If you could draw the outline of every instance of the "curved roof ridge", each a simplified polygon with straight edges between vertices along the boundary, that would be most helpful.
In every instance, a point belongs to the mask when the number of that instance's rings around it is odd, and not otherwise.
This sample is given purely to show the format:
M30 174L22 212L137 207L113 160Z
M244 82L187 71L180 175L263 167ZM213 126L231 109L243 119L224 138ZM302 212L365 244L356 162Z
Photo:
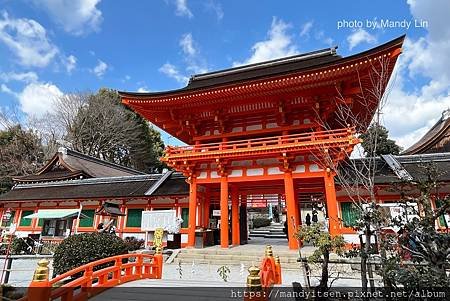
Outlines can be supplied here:
M397 45L401 45L406 35L402 35L392 40L362 52L345 57L338 56L335 50L337 46L331 48L327 48L311 52L247 65L220 70L202 74L193 75L186 86L178 89L164 91L146 92L137 92L117 91L122 98L131 97L151 97L164 96L177 93L190 92L199 89L206 89L216 85L225 85L230 84L238 80L252 80L269 76L277 76L282 74L317 68L341 62L341 60L348 61L368 56L369 55ZM280 67L287 66L285 70ZM259 71L260 68L265 71ZM292 64L291 68L287 68ZM244 73L252 73L246 75Z
M445 134L447 130L450 130L450 109L448 109L443 111L441 116L437 122L417 141L407 149L401 153L405 155L410 155L419 154L428 150L439 141L440 138Z

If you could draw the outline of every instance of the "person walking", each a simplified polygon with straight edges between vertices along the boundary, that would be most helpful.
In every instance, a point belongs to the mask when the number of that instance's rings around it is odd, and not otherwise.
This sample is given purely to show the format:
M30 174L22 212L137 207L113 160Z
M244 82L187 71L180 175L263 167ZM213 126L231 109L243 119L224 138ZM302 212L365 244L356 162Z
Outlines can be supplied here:
M286 220L284 223L283 231L286 236L286 237L289 241L288 232L288 224Z
M312 217L312 221L313 223L317 223L318 221L318 215L317 210L314 209L312 213L313 214Z
M280 222L280 218L278 217L280 217L279 212L277 207L276 205L273 209L273 211L274 221L278 223Z
M305 222L307 226L310 226L311 224L311 216L308 212L305 218Z

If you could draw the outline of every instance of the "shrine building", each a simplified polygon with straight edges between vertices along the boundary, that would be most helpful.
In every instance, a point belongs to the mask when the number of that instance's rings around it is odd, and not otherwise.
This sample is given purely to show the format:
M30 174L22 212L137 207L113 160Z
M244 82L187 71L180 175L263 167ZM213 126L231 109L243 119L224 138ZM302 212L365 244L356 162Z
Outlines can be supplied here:
M286 202L288 228L289 248L294 249L299 245L293 234L301 224L299 202L303 197L318 194L324 197L330 234L340 234L339 210L336 194L333 166L349 156L355 145L359 143L358 134L365 130L370 123L396 63L404 40L404 36L364 52L346 57L338 55L335 47L289 57L192 76L187 86L178 90L145 93L119 92L123 103L166 132L184 142L186 146L168 147L162 160L175 170L184 173L189 184L189 209L188 246L193 247L195 242L196 228L208 226L206 217L212 202L219 205L221 218L227 220L231 215L231 223L223 222L220 226L220 244L223 248L241 243L242 213L252 196L264 194L282 196Z
M13 177L14 187L0 196L1 229L15 225L17 236L34 236L44 241L62 241L66 232L75 233L96 231L98 225L114 215L117 236L143 238L147 235L141 228L143 211L173 209L181 220L181 247L203 247L218 243L224 248L234 245L250 243L248 225L251 209L267 210L269 206L277 206L283 221L287 221L288 238L286 242L292 250L299 246L293 235L305 221L307 214L318 211L320 221L325 222L332 235L342 234L347 243L360 243L358 233L353 229L358 217L351 198L336 177L335 168L346 168L341 160L347 160L355 145L360 142L358 136L370 123L400 53L404 36L364 52L347 57L340 57L334 48L193 76L185 88L173 91L146 93L119 92L122 102L168 133L184 142L185 146L168 146L163 159L173 170L158 174L148 174L62 148L35 175ZM392 188L396 184L423 178L420 166L432 163L441 171L439 181L443 184L435 191L439 196L450 195L449 111L445 111L439 121L417 143L400 155L384 155L373 159L376 202L389 206L403 200L401 193ZM437 228L448 231L450 216L448 212L435 223ZM80 212L86 218L74 220L74 212ZM347 164L357 166L362 158ZM436 208L440 205L433 201L431 207ZM53 218L53 222L45 222L45 218ZM205 236L214 234L214 240ZM55 210L48 216L49 209Z

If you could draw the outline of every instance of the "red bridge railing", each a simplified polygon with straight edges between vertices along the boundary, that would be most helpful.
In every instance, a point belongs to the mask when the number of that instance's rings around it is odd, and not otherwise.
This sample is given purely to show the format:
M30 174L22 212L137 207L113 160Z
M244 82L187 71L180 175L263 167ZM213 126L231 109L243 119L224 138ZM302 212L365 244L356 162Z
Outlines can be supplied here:
M126 282L147 278L148 279L161 279L162 274L163 260L162 254L149 255L145 254L125 254L98 260L81 266L49 280L48 275L49 269L47 260L41 260L28 289L26 296L20 300L25 301L55 300L55 299L79 301L80 300L86 300L108 288L116 286ZM57 288L58 284L68 279L70 280Z

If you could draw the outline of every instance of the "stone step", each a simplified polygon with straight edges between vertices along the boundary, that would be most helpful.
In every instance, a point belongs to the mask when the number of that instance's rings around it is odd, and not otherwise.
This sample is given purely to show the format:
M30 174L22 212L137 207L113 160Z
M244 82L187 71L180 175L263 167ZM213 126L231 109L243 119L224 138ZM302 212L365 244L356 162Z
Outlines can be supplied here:
M286 235L284 233L280 234L256 234L250 233L249 237L260 237L270 239L282 239L286 238Z
M234 251L232 248L228 249L215 249L211 250L206 248L204 249L183 249L179 252L178 256L184 256L184 254L208 255L242 255L246 256L259 257L264 255L264 251L257 250L257 251L248 250L238 251ZM280 251L274 250L274 255L282 257L298 256L298 253L294 251L295 252Z
M201 260L206 260L212 263L216 261L234 261L245 262L258 261L260 262L263 258L263 256L258 257L254 256L238 255L214 255L192 256L190 253L185 255L180 255L175 259L185 260L183 261L189 262ZM293 263L297 262L297 256L292 256L290 257L280 257L280 263Z
M265 230L254 230L250 231L250 234L263 233L264 234L283 234L285 233L281 230L282 231L275 230L277 231Z
M213 260L205 259L189 260L185 260L181 258L175 258L172 264L178 265L179 264L186 264L191 265L193 261L195 265L196 264L200 264L219 265L232 266L244 264L247 267L254 265L259 265L261 262L261 260L244 261L238 260L232 259L234 260ZM299 270L301 265L295 261L284 262L280 261L282 269L287 269L292 270L294 269Z
M271 233L270 231L252 231L251 230L250 235L267 235Z

